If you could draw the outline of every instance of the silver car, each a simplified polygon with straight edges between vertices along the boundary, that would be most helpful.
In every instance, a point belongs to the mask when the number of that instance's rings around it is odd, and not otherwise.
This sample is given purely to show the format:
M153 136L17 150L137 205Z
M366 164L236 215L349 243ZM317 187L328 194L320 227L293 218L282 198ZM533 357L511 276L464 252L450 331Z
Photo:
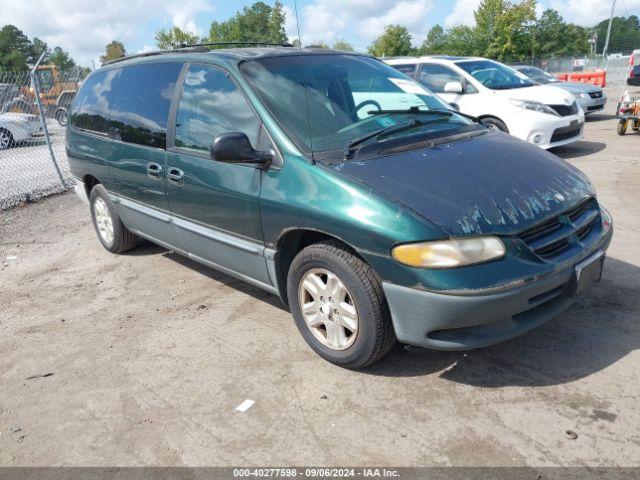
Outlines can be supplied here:
M7 112L0 114L0 150L4 150L14 145L15 143L41 140L44 136L43 129L39 117L35 115L22 113Z
M568 91L573 95L584 111L587 114L603 110L607 99L605 94L602 88L588 83L572 82L563 82L554 76L543 70L532 66L513 66L513 68L525 75L532 80L540 84L553 84Z

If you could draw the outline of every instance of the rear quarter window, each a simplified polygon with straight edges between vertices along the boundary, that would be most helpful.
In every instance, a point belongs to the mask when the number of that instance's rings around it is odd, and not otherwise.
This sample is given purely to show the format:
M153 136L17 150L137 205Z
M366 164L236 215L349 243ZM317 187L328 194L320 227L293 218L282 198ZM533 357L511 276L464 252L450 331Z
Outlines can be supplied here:
M178 63L160 63L129 66L97 72L87 79L76 96L71 113L71 126L91 132L107 134L112 138L129 143L158 148L166 148L166 131L170 105L182 64Z
M100 71L93 74L84 81L79 91L75 97L70 114L70 123L72 127L91 132L107 134L108 130L108 119L109 101L111 94L111 83L117 71L111 70L109 71Z

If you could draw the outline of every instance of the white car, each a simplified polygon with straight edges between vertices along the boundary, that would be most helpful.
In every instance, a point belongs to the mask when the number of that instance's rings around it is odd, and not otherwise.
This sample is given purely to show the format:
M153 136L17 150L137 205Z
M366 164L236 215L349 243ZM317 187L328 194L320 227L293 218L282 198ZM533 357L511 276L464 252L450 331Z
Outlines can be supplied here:
M519 72L501 63L483 58L440 56L385 59L385 62L415 79L461 112L479 118L483 123L494 126L517 137L546 149L575 142L583 137L584 112L571 94L565 90L551 85L538 85Z
M4 150L19 142L40 140L45 137L42 126L38 116L30 114L10 112L0 114L0 150Z

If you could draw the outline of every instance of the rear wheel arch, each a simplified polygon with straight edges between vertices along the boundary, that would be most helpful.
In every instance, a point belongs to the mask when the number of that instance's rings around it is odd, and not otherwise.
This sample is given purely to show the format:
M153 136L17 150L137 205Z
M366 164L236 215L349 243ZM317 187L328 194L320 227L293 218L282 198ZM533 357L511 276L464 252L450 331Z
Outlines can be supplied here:
M90 195L90 194L92 190L96 185L101 184L101 183L98 178L90 174L85 174L82 178L86 195L88 199Z
M287 278L290 266L297 254L306 247L310 245L326 241L332 241L340 244L343 248L367 263L365 259L359 254L355 248L340 238L318 230L302 228L298 229L292 229L282 233L278 240L276 245L275 264L277 283L280 296L283 302L288 305L287 290Z

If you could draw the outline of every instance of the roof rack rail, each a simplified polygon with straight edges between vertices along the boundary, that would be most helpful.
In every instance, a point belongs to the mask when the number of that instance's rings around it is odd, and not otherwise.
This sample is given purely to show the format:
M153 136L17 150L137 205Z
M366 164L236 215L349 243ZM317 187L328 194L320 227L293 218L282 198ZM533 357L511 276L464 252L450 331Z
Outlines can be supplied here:
M104 66L109 65L131 59L148 57L166 54L177 53L188 53L199 52L204 53L210 50L203 48L177 47L179 48L145 52L121 57L109 61L102 64Z
M231 42L209 42L193 44L181 44L180 48L200 47L217 46L243 45L254 46L270 46L289 47L293 47L293 45L289 43L273 43L269 42L247 41L233 41Z
M211 50L205 47L216 46L246 45L259 46L268 46L293 47L293 45L289 43L252 42L247 42L240 41L236 42L210 42L194 44L181 44L177 47L173 49L169 49L145 52L122 57L103 63L103 66L112 64L135 58L140 58L160 55L174 53L195 53L193 52L205 53Z

